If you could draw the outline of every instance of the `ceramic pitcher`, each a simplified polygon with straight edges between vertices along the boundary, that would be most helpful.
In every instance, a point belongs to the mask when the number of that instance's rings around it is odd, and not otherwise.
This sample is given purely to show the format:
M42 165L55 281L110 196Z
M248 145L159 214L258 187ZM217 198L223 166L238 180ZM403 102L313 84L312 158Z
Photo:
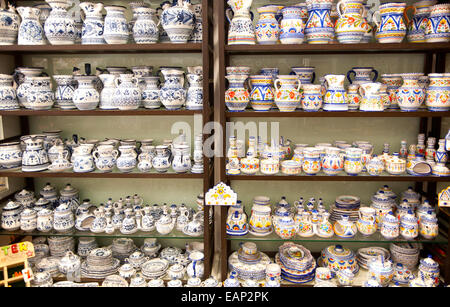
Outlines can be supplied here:
M253 14L250 10L253 0L228 0L227 4L231 7L226 10L226 15L228 20L230 24L228 35L228 45L255 45L255 31L252 20L253 20Z
M156 43L159 38L159 29L155 21L156 10L150 8L142 7L138 7L133 10L133 15L135 19L135 22L132 28L134 41L138 44L147 44Z
M407 38L409 42L425 42L425 31L430 13L432 5L436 4L437 0L423 0L415 3L411 6L406 7L405 12L405 16L409 10L413 10L413 16L407 25L408 32L407 33Z
M256 37L258 44L275 44L278 42L280 33L280 27L278 22L276 19L276 15L278 11L278 6L274 5L267 5L260 7L256 10L260 15L259 20L255 28Z
M180 145L176 144L178 145L174 145L174 155L172 163L172 169L177 173L185 173L190 170L191 166L191 159L190 155L189 146L187 145Z
M297 108L300 103L301 97L300 92L301 86L301 82L297 76L287 75L279 75L277 80L275 80L275 103L281 112L293 112Z
M95 168L94 159L91 154L94 147L94 145L92 144L80 144L79 146L75 148L75 150L73 154L73 168L74 172L81 173L92 172Z
M189 84L187 91L186 105L186 109L191 110L199 110L203 109L203 75L201 74L189 74L186 76Z
M363 17L365 14L365 8L362 0L340 0L336 6L339 17L337 21L335 28L337 39L340 43L360 43L366 31L365 19Z
M203 10L202 5L203 4L199 3L198 4L194 4L190 6L191 10L193 11L195 16L195 20L194 27L189 38L188 42L191 43L201 43L203 40Z
M307 0L306 2L308 9L309 16L305 26L305 33L308 43L313 44L325 44L330 43L334 35L334 25L332 21L330 16L333 0L325 0L321 1L311 0Z
M324 99L324 105L323 109L326 111L348 111L347 94L344 85L345 75L325 75L326 83L326 91Z
M84 13L85 17L83 22L82 31L82 44L106 44L105 40L103 36L104 32L104 22L102 13L103 7L103 3L80 2L80 7Z
M1 1L0 18L0 33L2 33L2 37L0 39L0 45L12 45L16 43L19 29L20 21L19 16L16 12L15 6L11 5L8 1Z
M250 101L252 108L256 111L268 111L273 106L274 100L274 94L273 81L271 76L261 75L256 75L254 76L250 76L250 86L251 90L250 97Z
M160 70L164 77L164 84L160 90L160 99L162 104L169 110L178 110L185 104L187 96L187 92L184 86L185 79L184 78L184 70L177 68L164 68Z
M384 107L383 103L381 99L380 91L382 84L380 83L365 83L360 85L359 92L362 98L361 100L360 109L362 111L384 111Z
M116 163L119 152L115 149L113 145L100 145L94 150L93 155L96 167L101 172L111 172L113 169Z
M112 6L105 6L105 10L108 12L105 18L104 32L103 36L107 44L127 44L129 37L129 33L128 24L126 18L124 14L126 7L121 6L110 5Z
M95 76L77 76L73 77L78 81L78 87L75 91L73 97L73 101L78 110L91 110L96 109L100 101L100 95L98 91L94 88L94 81L98 78Z
M301 44L304 40L304 36L305 26L301 17L302 13L302 8L295 6L287 6L282 9L281 12L283 14L283 18L280 24L280 42L283 44Z
M28 90L26 96L27 105L30 109L35 110L47 110L52 108L55 101L55 97L54 93L51 88L51 82L50 77L45 76L43 77L27 77L30 82Z
M76 88L75 81L72 75L52 75L53 78L57 84L57 87L55 93L55 106L59 107L59 108L68 110L69 109L77 109L73 102L73 94Z
M444 4L439 4L432 6L430 14L425 31L425 42L450 42L450 4L446 3Z
M120 171L124 173L128 173L130 172L136 167L137 163L137 154L135 150L135 146L131 145L122 145L124 146L119 146L120 156L117 160L117 167Z
M249 221L250 231L253 234L262 235L262 236L270 234L273 230L272 226L272 222L271 211L270 207L259 205L253 205L252 210L251 217Z
M99 108L102 109L109 110L118 109L118 107L114 104L113 100L114 98L114 94L116 90L115 79L117 78L116 75L112 74L101 74L98 76L102 82L104 86L100 94L100 103Z
M16 89L18 101L20 106L23 106L29 109L26 97L29 89L31 85L31 79L26 77L34 77L46 75L43 71L43 67L17 67L13 75L15 83L16 83L17 87Z
M361 207L358 213L359 214L359 218L356 224L360 233L364 235L370 235L374 234L377 230L376 217L376 213L375 209L368 207Z
M39 16L41 12L40 9L31 7L18 7L17 10L20 15L22 20L19 28L18 37L18 45L45 45L44 35L44 31L42 26L39 20Z
M25 143L25 149L22 156L22 171L27 172L42 171L47 169L49 165L49 161L47 152L44 148L44 135L30 135L21 137L21 141Z
M161 15L160 22L163 28L168 35L172 43L187 43L193 30L195 21L195 17L194 13L191 9L191 0L173 0L172 5L166 5Z
M116 88L114 92L113 104L120 110L134 110L139 108L141 103L141 92L138 86L138 79L132 74L120 74L120 77L114 80L115 86Z
M404 16L406 4L401 2L394 2L392 3L386 3L379 6L379 11L376 11L373 16L374 21L377 26L376 37L379 43L401 43L406 35L406 25L404 20ZM381 17L381 21L377 20Z
M396 92L396 99L398 104L402 111L417 111L424 101L426 92L424 88L419 85L419 78L424 75L421 73L409 73L407 74L402 74L401 76L404 80L403 84Z
M160 80L159 77L153 76L143 77L144 83L145 81L145 86L142 92L142 101L144 108L151 109L157 109L161 107L161 103L159 95L160 90L159 87Z
M430 111L450 111L450 74L446 73L444 74L429 74L430 84L427 89L426 94L426 105Z
M248 80L248 75L227 75L226 78L229 82L229 87L225 93L225 103L227 107L230 112L241 112L245 110L249 102L249 97L250 95L248 90L244 87L244 83Z
M72 16L68 14L67 9L72 6L72 1L68 0L45 0L50 5L52 9L48 17L45 22L44 26L44 30L47 40L53 45L67 45L74 44L78 33L75 24L75 22Z
M347 78L350 83L351 84L355 84L360 85L364 83L371 82L376 82L376 81L378 77L378 71L376 70L372 67L353 67L347 74ZM371 75L373 72L374 76L372 78ZM353 78L351 77L353 74Z

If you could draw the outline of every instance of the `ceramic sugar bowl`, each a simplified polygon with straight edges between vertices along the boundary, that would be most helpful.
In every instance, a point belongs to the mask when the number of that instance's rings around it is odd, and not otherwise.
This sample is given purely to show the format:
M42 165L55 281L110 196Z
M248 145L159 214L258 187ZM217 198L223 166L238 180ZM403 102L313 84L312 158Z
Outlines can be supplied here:
M392 261L388 260L385 260L383 256L378 256L380 257L373 258L370 260L369 265L369 272L371 277L376 279L382 286L387 286L394 276L394 267Z

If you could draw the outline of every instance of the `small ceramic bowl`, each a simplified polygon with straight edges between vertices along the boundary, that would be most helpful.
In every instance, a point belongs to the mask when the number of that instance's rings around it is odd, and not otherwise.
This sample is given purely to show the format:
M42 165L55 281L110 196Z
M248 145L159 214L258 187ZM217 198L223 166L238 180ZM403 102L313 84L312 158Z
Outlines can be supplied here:
M278 160L269 158L270 159L265 159L261 160L261 166L260 170L262 174L269 175L273 175L278 173L279 171L280 165Z
M259 170L259 159L255 158L244 158L242 159L241 160L241 172L245 174L251 175L256 174Z
M302 167L301 167L300 163L297 162L293 160L286 160L281 163L282 167L282 173L288 175L297 175L301 173L301 171Z

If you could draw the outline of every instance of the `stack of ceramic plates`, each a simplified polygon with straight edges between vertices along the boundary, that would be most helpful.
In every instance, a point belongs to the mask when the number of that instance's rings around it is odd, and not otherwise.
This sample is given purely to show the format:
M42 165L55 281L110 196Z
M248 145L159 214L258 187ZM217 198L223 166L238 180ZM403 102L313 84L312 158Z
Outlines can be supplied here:
M40 261L36 263L35 267L37 272L47 272L53 277L54 277L58 276L59 272L59 263L60 259L57 257L45 257L40 260Z
M342 216L345 215L349 216L350 220L355 222L359 219L358 213L361 205L360 198L355 196L343 195L345 196L340 196L336 198L335 204L331 206L330 211L330 221L336 221L341 220Z
M80 238L79 239L78 250L78 254L79 256L84 258L88 256L92 250L98 248L98 245L95 239L96 238L86 237L82 237Z
M121 263L124 263L125 259L127 258L137 249L135 245L133 240L129 238L118 238L113 240L111 247L113 257L119 259Z
M383 256L385 260L389 260L390 258L390 253L387 249L380 247L370 247L366 248L362 248L357 251L356 256L357 261L360 267L365 268L363 269L368 269L369 262L373 259L378 257L379 255Z
M75 250L75 239L72 237L48 237L48 242L50 253L51 256L60 257L64 257L68 250L74 252Z
M141 267L141 271L144 277L148 279L156 279L161 277L166 274L166 272L169 267L169 261L159 258L154 258L144 263Z
M407 267L407 268L411 270L415 270L419 261L419 256L421 248L421 244L415 243L390 243L390 250L393 262L396 263L400 263Z
M241 250L230 255L229 260L229 270L237 272L237 277L243 280L249 280L251 279L256 280L260 280L265 278L265 271L266 267L271 261L269 257L265 254L261 252L257 251L255 255L249 256L243 256L244 253ZM243 259L243 261L240 260Z
M112 256L112 251L108 248L98 248L91 251L86 260L82 263L81 268L81 272L83 277L97 279L103 279L107 276L117 273L120 265L120 261Z
M316 264L309 250L302 246L291 242L288 242L279 247L279 251L275 257L275 262L280 265L281 269L281 278L289 282L296 283L306 283L311 281L314 279L315 275Z

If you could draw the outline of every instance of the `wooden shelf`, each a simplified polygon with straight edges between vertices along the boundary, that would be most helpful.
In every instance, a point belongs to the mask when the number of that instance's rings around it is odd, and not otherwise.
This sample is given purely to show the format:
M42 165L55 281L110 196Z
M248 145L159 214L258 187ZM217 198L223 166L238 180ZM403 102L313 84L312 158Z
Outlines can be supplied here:
M173 172L161 173L152 172L148 173L133 172L129 173L112 172L108 173L93 172L85 173L63 172L51 172L47 171L39 172L6 171L5 171L0 171L0 177L10 177L33 178L132 178L136 179L143 178L168 179L203 179L205 175L201 174L193 174L189 173L179 174Z
M244 55L255 54L336 54L352 54L375 53L409 53L450 52L450 43L394 43L384 44L378 43L356 44L305 44L291 45L225 45L225 53L228 54Z
M118 44L110 45L106 44L86 45L75 44L73 45L20 45L0 46L0 54L9 54L16 55L17 53L26 54L37 54L41 53L50 54L96 54L119 53L202 53L202 44L198 43L175 44L169 43L157 43L155 44Z
M450 182L450 177L422 176L417 176L403 175L397 176L391 175L375 176L371 176L367 174L363 174L356 176L343 175L333 176L329 176L324 174L312 175L301 175L291 176L282 174L274 175L264 175L227 175L227 180L237 180L260 181L317 181L340 182L352 181L371 182L393 182L397 181L402 182Z
M178 110L156 109L143 109L143 108L135 110L103 110L99 109L82 111L83 110L64 110L55 108L55 109L37 111L27 109L0 111L0 116L188 116L196 114L202 115L203 110L190 110L182 109Z
M330 117L337 118L342 117L346 118L347 117L383 117L381 118L388 117L450 117L450 112L436 112L424 111L408 112L404 112L397 110L378 112L353 111L339 112L329 112L325 111L311 112L300 111L288 112L281 112L277 110L273 110L266 112L259 112L248 109L242 112L226 112L226 118L249 117L256 117L260 118L265 117L313 117L313 118Z

